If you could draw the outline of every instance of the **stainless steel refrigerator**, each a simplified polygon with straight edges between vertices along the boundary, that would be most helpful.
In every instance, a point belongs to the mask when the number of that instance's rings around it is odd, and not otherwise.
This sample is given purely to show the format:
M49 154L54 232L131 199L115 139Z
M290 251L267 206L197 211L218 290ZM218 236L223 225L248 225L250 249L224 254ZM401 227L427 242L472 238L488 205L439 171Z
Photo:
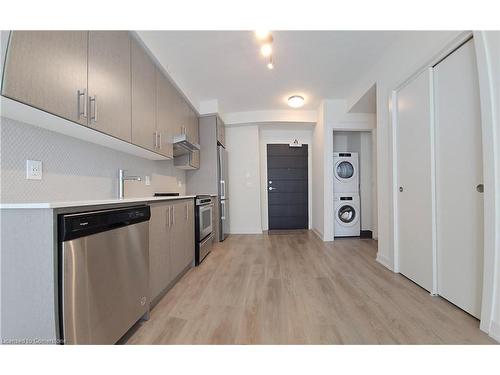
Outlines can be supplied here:
M219 240L222 241L228 236L229 230L229 200L227 182L228 171L227 166L227 152L223 146L218 145L218 176L219 186L218 190L219 202Z

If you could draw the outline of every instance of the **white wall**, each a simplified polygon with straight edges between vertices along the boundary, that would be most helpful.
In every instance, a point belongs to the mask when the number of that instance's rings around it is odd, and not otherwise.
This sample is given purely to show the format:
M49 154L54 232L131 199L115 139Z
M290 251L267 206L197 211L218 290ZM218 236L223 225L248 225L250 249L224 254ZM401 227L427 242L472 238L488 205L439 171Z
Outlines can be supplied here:
M258 125L252 125L230 126L226 127L226 149L228 153L228 178L229 200L229 223L230 233L236 234L249 233L262 233L261 206L260 187L261 181L260 177L259 136L259 129Z
M267 144L280 143L289 143L296 139L309 146L309 213L310 227L312 223L312 159L313 151L311 138L314 125L310 123L284 123L266 122L262 123L243 124L226 126L226 149L228 153L228 175L230 227L230 233L260 233L268 228L267 185Z
M312 138L312 147L314 151L312 155L312 228L321 239L325 240L325 234L324 217L325 213L324 200L324 190L325 178L324 174L325 160L325 140L330 137L325 137L324 102L321 102L318 112L317 122L314 128ZM332 240L333 236L330 236L328 240Z
M308 193L309 227L312 228L312 155L313 151L311 142L312 138L313 124L279 124L265 123L259 125L260 131L260 159L261 181L261 198L262 230L268 230L268 214L267 173L267 144L288 144L297 139L300 143L308 145Z

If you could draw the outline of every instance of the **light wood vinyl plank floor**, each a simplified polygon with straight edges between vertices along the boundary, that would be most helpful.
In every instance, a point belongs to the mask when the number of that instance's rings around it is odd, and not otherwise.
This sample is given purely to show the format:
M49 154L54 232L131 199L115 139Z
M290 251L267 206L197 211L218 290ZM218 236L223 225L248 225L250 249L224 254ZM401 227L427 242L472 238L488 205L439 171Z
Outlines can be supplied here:
M429 293L401 275L395 274L376 262L376 242L371 240L343 239L330 243L323 243L310 231L274 235L231 235L225 242L217 244L201 266L191 269L163 298L152 311L150 321L137 323L125 342L131 344L487 344L495 342L478 329L479 321L440 297L432 297Z

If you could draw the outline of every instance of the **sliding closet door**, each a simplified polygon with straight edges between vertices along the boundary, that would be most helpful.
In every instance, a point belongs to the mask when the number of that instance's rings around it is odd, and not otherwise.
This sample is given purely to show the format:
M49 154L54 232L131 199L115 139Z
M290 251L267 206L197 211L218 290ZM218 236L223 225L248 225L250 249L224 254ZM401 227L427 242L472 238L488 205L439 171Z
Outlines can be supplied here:
M430 71L426 70L397 92L397 121L395 130L397 143L396 155L398 188L397 203L397 216L399 272L429 291L433 291L433 225L432 186L431 145Z
M481 304L483 264L483 197L478 186L482 183L482 149L480 108L478 78L473 40L471 40L435 66L436 156L437 246L438 260L438 293L450 301L474 316L479 317Z

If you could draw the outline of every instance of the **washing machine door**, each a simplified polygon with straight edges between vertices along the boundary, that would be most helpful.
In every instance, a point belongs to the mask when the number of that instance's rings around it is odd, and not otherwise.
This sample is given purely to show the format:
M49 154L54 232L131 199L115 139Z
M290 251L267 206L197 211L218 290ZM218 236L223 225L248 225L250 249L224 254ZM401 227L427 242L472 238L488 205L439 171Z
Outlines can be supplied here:
M346 182L353 178L355 174L355 169L353 165L350 161L344 160L340 160L342 161L337 162L335 168L335 176L339 181Z
M358 215L355 208L350 204L344 204L337 208L336 217L337 221L344 226L351 226L356 224L358 219Z

